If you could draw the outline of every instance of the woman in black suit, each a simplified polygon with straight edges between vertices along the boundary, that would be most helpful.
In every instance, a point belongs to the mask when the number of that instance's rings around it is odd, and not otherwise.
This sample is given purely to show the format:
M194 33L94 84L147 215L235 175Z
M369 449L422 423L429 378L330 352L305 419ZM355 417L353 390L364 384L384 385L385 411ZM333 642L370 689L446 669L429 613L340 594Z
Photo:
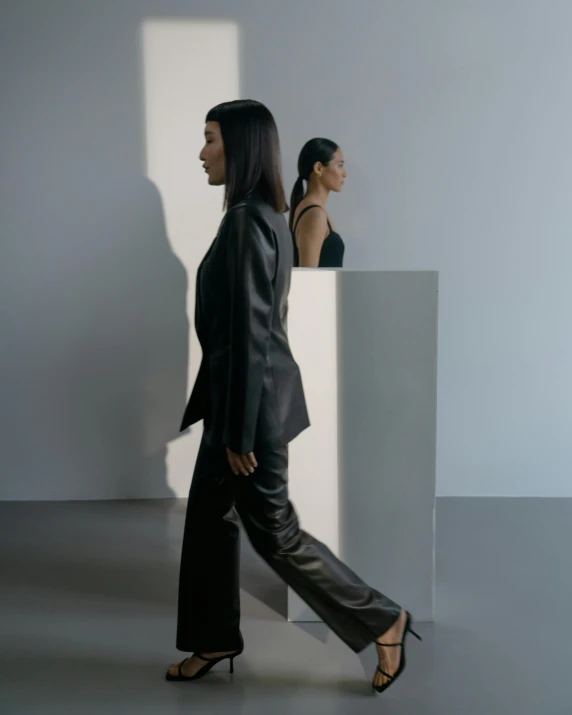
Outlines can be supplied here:
M180 429L204 419L204 429L189 495L180 567L177 649L194 654L169 668L167 680L195 680L206 674L215 663L228 658L231 664L244 649L240 627L238 514L256 551L356 653L375 640L380 662L372 685L381 692L402 672L403 638L410 631L410 615L389 599L364 583L334 556L327 547L299 528L297 516L288 496L288 443L309 425L300 371L291 353L286 332L286 319L293 258L292 240L283 213L287 210L280 172L280 153L277 129L269 109L257 102L248 100L225 103L212 109L206 117L205 144L200 156L211 185L225 185L225 214L216 237L197 272L195 326L203 353L200 369Z

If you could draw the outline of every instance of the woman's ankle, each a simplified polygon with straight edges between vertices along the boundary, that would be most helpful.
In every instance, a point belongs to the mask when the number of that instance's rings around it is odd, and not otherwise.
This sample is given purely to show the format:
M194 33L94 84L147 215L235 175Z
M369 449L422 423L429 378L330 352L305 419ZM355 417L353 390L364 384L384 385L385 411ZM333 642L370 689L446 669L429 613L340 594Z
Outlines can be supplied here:
M400 613L392 625L382 634L376 638L375 643L378 645L385 645L381 641L385 639L389 636L400 633L403 629L407 618L405 609L401 609Z

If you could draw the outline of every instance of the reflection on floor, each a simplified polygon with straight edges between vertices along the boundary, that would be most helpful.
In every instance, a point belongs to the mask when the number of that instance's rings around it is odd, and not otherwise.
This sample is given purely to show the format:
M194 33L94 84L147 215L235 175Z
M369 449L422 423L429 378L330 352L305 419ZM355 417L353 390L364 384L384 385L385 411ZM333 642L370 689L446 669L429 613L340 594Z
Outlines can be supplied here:
M572 500L440 499L437 511L437 623L418 625L425 642L410 641L408 670L396 685L379 697L368 685L376 658L371 648L358 658L320 624L292 624L285 621L285 589L245 543L243 550L243 627L247 648L231 677L222 664L199 683L166 683L162 677L167 666L179 657L174 642L179 552L185 502L2 503L0 509L3 539L0 544L0 712L4 715L108 715L191 713L299 714L374 713L420 715L563 715L571 711L572 620L570 616Z

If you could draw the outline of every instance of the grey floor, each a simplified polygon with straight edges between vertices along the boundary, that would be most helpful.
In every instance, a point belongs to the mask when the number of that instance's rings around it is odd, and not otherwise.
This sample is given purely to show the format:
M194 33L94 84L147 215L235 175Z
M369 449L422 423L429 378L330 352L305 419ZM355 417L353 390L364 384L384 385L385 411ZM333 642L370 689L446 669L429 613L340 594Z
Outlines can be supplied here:
M488 499L440 499L437 511L437 558L436 623L418 625L425 642L409 641L407 670L398 683L380 697L368 685L376 658L372 649L357 657L320 624L293 624L285 621L285 589L245 544L243 551L243 627L247 649L237 661L234 677L219 668L199 683L166 683L162 677L167 666L177 658L174 643L179 550L185 502L41 503L0 503L1 542L0 547L0 712L4 715L58 715L208 713L282 714L401 713L412 715L563 715L572 713L572 621L570 604L572 595L572 500Z

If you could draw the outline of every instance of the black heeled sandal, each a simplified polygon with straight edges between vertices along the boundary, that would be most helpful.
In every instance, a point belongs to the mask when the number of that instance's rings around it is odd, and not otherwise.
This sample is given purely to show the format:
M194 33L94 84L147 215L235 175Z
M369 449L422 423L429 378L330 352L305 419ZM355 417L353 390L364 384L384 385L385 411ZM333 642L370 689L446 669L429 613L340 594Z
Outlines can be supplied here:
M197 680L203 677L218 663L226 659L230 659L230 666L229 670L230 674L234 674L234 658L242 654L243 650L239 650L231 654L209 659L197 653L193 654L198 658L205 661L205 665L201 668L192 676L186 676L182 674L182 669L184 665L192 656L190 656L181 661L178 666L178 675L172 675L168 670L166 674L166 681L190 681Z
M373 688L379 693L384 692L401 674L405 668L406 663L405 652L405 644L406 636L410 633L421 642L422 640L421 636L414 631L411 627L412 619L410 614L406 612L407 617L401 643L391 644L379 643L377 640L375 644L384 647L402 647L400 662L397 671L392 675L385 672L378 665L376 670L380 672L384 677L389 679L382 685L376 685L372 683Z

